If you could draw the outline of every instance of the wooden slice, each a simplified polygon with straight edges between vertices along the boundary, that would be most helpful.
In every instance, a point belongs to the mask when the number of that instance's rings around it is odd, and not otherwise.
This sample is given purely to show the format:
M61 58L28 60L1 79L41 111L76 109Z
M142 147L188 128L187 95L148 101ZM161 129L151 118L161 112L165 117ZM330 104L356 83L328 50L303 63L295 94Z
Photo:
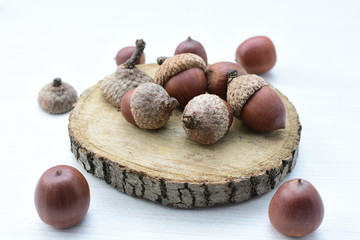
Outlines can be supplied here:
M236 203L253 198L272 189L292 170L296 161L301 128L296 110L286 97L279 92L287 110L286 128L265 134L256 132L243 125L239 120L235 119L233 125L225 137L215 144L208 146L200 145L192 142L186 138L180 119L181 112L176 110L169 121L163 128L156 130L143 130L126 122L121 113L104 99L99 88L100 82L84 92L78 101L70 117L69 130L72 151L77 159L88 172L110 184L117 189L126 194L147 199L168 206L184 208L204 207ZM137 66L152 76L157 68L157 64Z

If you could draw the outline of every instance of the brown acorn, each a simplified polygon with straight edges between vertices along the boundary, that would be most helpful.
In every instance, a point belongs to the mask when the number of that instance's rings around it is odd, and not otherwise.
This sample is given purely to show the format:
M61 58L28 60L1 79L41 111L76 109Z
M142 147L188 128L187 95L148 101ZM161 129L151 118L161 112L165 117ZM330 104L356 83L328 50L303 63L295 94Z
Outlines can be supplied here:
M121 99L127 91L138 86L142 83L148 82L152 82L152 78L147 74L139 69L135 66L136 62L143 52L145 47L145 43L142 39L136 41L136 50L130 59L124 63L118 66L117 70L112 74L104 79L100 87L103 95L106 100L111 104L116 107L120 108Z
M205 73L207 81L207 92L211 94L215 94L221 97L222 99L226 100L227 88L228 82L227 73L231 70L236 70L238 71L238 75L242 75L247 74L247 73L243 67L239 64L231 62L218 62L207 66Z
M232 125L233 117L233 112L231 108L228 103L216 95L210 94L203 94L193 98L186 106L181 116L181 119L183 123L183 127L187 136L190 140L200 144L212 144L220 140L227 132Z
M169 96L164 88L157 84L148 82L149 83L144 83L133 89L127 92L122 99L121 104L122 113L125 119L129 122L141 128L148 129L157 129L165 125L169 119L173 110L178 106L178 101L174 98Z
M68 83L62 82L61 78L55 78L52 82L45 85L40 91L38 95L38 102L40 107L45 111L52 114L58 114L65 113L71 110L76 102L78 97L75 89L70 85Z
M130 59L136 50L136 47L134 46L130 46L122 48L117 52L117 53L114 59L117 65L118 66L124 63L129 59ZM136 65L145 63L145 53L143 52L137 60L136 63Z
M192 53L197 55L203 58L204 61L207 65L207 55L205 49L202 44L198 41L194 40L189 36L186 40L180 43L177 47L174 53L174 55L185 53Z
M198 95L202 94L206 92L206 78L204 73L206 65L202 58L195 54L189 53L184 53L169 58L163 59L163 61L159 68L156 72L154 78L154 82L164 87L171 97L175 97L178 101L180 105L180 108L184 108L188 102L194 97Z
M240 119L246 125L260 132L270 132L279 129L285 128L286 110L284 105L280 97L268 83L264 79L259 76L252 74L237 76L237 70L228 72L229 80L227 96L227 100L234 111L234 116Z
M256 36L246 40L240 44L236 50L236 61L244 67L248 73L253 74L261 74L266 72L273 68L276 62L277 57L276 56L276 52L275 47L271 39L265 36Z

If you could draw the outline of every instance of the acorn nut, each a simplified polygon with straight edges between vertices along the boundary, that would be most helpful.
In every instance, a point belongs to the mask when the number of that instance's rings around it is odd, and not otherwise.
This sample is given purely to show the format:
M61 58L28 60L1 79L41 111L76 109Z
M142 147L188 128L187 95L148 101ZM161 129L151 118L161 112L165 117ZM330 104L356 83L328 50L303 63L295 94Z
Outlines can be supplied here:
M180 108L184 108L189 101L194 97L198 95L206 93L206 78L204 73L206 66L205 62L202 58L195 54L189 53L184 53L169 58L163 59L162 63L159 68L156 72L154 78L154 82L164 87L170 96L174 97L178 100Z
M180 43L175 50L174 55L182 54L183 53L192 53L202 57L202 58L207 65L207 55L205 49L202 44L198 41L194 40L189 36L186 40Z
M68 83L62 82L61 78L55 78L52 82L45 85L40 91L38 95L38 102L40 107L45 111L52 114L58 114L65 113L71 110L76 102L78 97L75 89L70 85Z
M275 47L272 41L268 37L264 36L256 36L246 40L240 44L236 50L236 61L244 67L248 73L253 74L261 74L266 72L270 70L275 65L277 57L276 56L276 52Z
M100 86L102 94L107 101L114 106L120 108L121 99L127 91L138 86L142 83L148 82L152 82L152 78L144 72L139 69L135 66L136 62L143 52L146 43L142 40L136 40L136 50L129 60L122 64L118 66L117 70L112 74L104 79Z
M239 64L231 62L218 62L207 66L205 73L207 81L207 92L211 94L215 94L219 96L223 99L226 100L227 88L228 83L227 74L230 70L236 70L238 71L238 75L242 75L247 74L247 73L243 67Z
M284 104L278 94L268 84L264 79L259 76L252 74L237 76L237 70L228 72L229 82L227 96L227 100L234 112L234 116L240 119L246 125L257 131L264 132L270 132L279 129L285 128L286 112Z
M181 116L181 120L183 123L183 127L188 138L192 141L201 144L212 144L220 140L227 132L232 125L233 117L233 112L231 108L228 103L216 95L210 94L203 94L193 98L186 106Z
M122 99L121 104L122 113L125 119L129 122L141 128L146 129L157 129L165 125L169 119L173 110L178 106L178 101L174 98L169 96L165 89L159 85L154 83L144 83L135 88L130 90L126 93Z
M124 63L129 59L130 59L136 50L136 47L134 46L130 46L122 48L117 52L117 53L114 59L117 65L118 66ZM145 53L143 52L137 60L135 64L137 65L140 64L144 64L145 62Z

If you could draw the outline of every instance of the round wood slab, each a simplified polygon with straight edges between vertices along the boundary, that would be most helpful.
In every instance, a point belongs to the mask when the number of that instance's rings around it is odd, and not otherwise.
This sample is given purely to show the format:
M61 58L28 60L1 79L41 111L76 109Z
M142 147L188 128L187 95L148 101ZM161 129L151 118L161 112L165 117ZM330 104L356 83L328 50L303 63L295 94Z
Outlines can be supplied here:
M300 138L301 127L296 110L286 97L279 93L286 107L287 114L286 128L265 134L256 132L242 125L241 121L234 119L233 125L225 137L215 144L208 146L196 144L187 139L180 120L180 111L176 110L169 121L163 128L156 130L144 130L132 125L125 120L120 112L103 98L99 88L101 81L82 94L71 114L68 128L71 141L71 149L77 159L87 171L110 184L117 189L126 194L143 198L165 205L181 208L205 207L235 203L250 199L274 188L291 170L295 166ZM139 65L138 67L153 76L158 64Z

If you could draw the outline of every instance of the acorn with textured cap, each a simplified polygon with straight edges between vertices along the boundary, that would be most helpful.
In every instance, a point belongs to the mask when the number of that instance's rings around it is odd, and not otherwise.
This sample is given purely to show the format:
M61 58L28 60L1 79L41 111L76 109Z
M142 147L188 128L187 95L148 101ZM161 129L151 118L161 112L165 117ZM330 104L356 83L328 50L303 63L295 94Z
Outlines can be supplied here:
M168 120L169 120L173 110L178 106L178 101L174 98L169 96L165 89L159 85L154 83L143 83L137 87L127 92L122 99L121 104L121 111L125 119L129 122L141 128L146 129L156 129L160 128L165 125Z
M199 56L195 54L189 53L183 53L175 56L164 59L165 58L159 58L157 63L161 64L159 68L156 72L154 78L154 82L164 87L171 97L175 97L178 101L180 105L180 108L184 108L187 103L193 98L198 95L206 93L206 78L204 72L206 68L206 65L203 59Z
M65 113L71 110L76 102L78 97L75 89L68 83L62 82L61 78L55 78L52 82L45 85L40 91L38 95L38 102L40 107L45 111L52 114L58 114Z
M245 124L255 130L262 132L269 132L285 128L286 114L285 107L280 97L275 91L262 77L252 74L238 76L237 71L228 71L228 81L227 100L234 112L234 116L240 119Z
M115 73L105 78L101 84L100 88L103 95L106 100L111 104L116 107L120 107L121 100L125 93L143 83L148 82L152 82L152 78L147 74L139 69L135 66L136 62L143 52L145 47L145 43L142 39L140 40L136 40L136 50L129 60L124 63L119 65Z
M183 127L187 136L190 140L200 144L212 144L220 140L227 132L232 125L233 117L233 112L229 104L218 96L213 94L203 94L193 98L186 106L181 116L181 120L183 123Z

